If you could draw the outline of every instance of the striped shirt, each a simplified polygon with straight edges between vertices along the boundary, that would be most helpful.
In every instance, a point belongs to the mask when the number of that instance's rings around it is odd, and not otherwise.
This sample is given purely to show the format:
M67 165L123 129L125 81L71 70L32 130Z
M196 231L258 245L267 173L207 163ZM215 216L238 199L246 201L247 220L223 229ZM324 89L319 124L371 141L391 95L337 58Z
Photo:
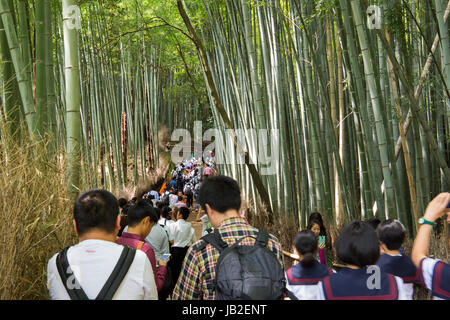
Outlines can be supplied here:
M184 260L180 276L174 290L172 300L215 300L215 294L213 284L215 277L215 268L220 254L218 250L209 244L199 252L198 248L203 244L203 240L199 240L190 247ZM241 217L235 217L224 220L219 227L219 230L223 240L231 247L239 238L248 237L241 241L241 245L254 245L258 230L254 227L250 225ZM268 249L273 251L281 265L283 265L281 246L277 238L271 235L268 244Z

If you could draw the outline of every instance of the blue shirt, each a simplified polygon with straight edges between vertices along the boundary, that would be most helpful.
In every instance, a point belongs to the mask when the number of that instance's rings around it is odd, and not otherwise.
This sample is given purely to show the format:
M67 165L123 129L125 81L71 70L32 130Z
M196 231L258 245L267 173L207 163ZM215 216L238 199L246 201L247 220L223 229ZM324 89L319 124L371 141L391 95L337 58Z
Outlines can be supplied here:
M157 191L153 190L148 193L151 195L153 195L155 200L159 200L159 193Z

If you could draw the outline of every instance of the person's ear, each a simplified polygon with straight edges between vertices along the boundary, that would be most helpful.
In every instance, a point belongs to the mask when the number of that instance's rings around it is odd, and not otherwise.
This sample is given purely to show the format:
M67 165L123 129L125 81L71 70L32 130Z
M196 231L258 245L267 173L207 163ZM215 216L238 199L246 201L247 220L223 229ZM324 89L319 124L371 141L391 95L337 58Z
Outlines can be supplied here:
M76 222L74 218L73 221L73 226L76 234L78 234L78 232Z
M116 231L119 231L121 228L121 216L122 215L118 214L116 220Z
M380 247L380 255L381 255L385 253L387 248L385 244L383 242L379 241Z
M211 206L210 208L209 204L205 204L206 212L208 215L211 215L212 211Z
M209 205L210 204L205 204L206 212L210 221L214 220L215 216L216 216L215 214L215 210L212 209Z

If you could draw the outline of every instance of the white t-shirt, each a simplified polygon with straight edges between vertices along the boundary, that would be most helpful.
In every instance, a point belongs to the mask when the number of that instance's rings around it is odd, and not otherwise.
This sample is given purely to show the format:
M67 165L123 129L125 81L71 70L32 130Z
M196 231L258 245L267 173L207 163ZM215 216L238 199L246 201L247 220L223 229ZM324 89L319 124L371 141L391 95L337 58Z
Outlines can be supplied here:
M395 279L397 284L398 292L398 299L396 300L411 300L411 298L409 298L404 288L404 283L402 279L400 277L394 276ZM319 287L318 298L317 300L326 300L323 288L322 282L321 280L318 284Z
M81 287L90 299L95 299L111 274L123 250L123 246L117 244L109 241L90 239L81 242L74 246L70 247L67 253L68 262L73 272ZM155 282L152 267L148 258L144 252L137 250L134 260L121 284L115 294L112 300L157 300L158 296ZM47 267L47 286L52 300L71 300L64 286L57 270L56 261L57 253L49 261Z
M160 218L158 221L158 224L165 226L163 227L168 233L169 237L169 241L173 241L174 240L173 235L169 227L170 225L176 223L172 220L168 220L164 218Z
M429 258L425 258L422 263L422 273L425 284L427 289L432 290L432 283L433 273L436 263L440 261L440 260ZM433 296L433 300L443 300L443 299L439 297Z
M184 247L189 246L196 242L195 232L192 227L191 223L187 222L183 219L178 219L175 223L170 225L169 229L173 236L174 240L173 247Z

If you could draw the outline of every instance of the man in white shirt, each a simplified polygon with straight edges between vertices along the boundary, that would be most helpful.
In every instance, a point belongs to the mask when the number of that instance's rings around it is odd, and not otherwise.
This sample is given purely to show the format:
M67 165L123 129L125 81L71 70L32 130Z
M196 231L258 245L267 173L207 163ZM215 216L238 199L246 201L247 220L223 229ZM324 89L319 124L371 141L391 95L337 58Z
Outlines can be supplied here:
M190 214L190 210L186 207L181 207L177 215L177 221L169 226L170 233L171 233L174 239L174 242L172 246L171 251L172 256L169 264L172 269L173 273L173 278L176 282L181 271L181 267L185 256L190 246L191 245L196 242L195 231L190 223L186 221Z
M51 299L56 300L70 300L69 290L75 288L83 290L88 299L95 299L107 281L115 267L123 251L124 247L115 243L120 226L120 217L117 199L109 192L105 190L90 190L81 195L76 201L74 209L74 228L79 238L79 243L68 248L67 259L70 269L66 274L72 274L68 277L66 287L62 281L56 263L58 253L49 260L47 268L47 284ZM128 271L112 297L115 300L156 300L158 295L151 265L145 253L137 250Z

